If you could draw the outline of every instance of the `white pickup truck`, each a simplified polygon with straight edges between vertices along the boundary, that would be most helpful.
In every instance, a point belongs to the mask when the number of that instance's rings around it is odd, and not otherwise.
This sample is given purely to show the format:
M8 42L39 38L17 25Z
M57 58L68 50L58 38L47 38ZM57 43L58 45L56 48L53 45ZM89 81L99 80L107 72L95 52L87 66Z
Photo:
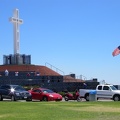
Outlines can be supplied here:
M96 95L98 101L99 98L110 99L114 100L115 101L120 101L120 90L117 90L116 87L112 86L114 85L104 84L106 85L97 85L96 90L86 89L79 89L79 93L81 98L85 98L87 102L88 100L89 102L89 96L91 93L91 91L95 91L95 93L92 93Z

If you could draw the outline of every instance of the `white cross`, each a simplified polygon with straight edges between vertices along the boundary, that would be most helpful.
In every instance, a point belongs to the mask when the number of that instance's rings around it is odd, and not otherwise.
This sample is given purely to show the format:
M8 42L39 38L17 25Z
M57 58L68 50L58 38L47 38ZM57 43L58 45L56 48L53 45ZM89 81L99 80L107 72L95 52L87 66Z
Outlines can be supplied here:
M12 22L14 26L14 54L19 54L19 41L20 43L19 38L20 38L19 33L20 33L19 30L19 24L22 24L23 22L23 20L21 19L19 19L19 11L20 10L16 9L14 11L14 16L9 19L11 23Z

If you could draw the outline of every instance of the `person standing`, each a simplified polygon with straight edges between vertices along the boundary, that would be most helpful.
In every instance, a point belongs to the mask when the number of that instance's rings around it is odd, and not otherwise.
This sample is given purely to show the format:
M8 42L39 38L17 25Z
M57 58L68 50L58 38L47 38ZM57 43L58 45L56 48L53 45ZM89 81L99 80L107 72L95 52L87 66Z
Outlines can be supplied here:
M8 76L9 74L9 72L6 68L5 72L5 76Z
M83 83L83 88L86 89L87 88L87 84L85 83Z

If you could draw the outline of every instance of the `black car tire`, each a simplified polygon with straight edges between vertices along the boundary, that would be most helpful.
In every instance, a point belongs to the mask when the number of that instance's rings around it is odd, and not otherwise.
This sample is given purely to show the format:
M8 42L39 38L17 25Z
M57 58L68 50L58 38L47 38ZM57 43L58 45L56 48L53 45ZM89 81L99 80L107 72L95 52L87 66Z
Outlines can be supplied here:
M42 100L43 101L48 101L48 99L45 95Z
M26 99L27 103L28 102L32 101L32 99Z
M89 101L89 94L86 94L85 97L86 101Z
M67 96L64 97L65 101L68 101L69 100Z
M120 101L120 96L119 95L115 95L113 98L114 101Z
M11 101L16 101L15 96L11 96Z
M77 101L80 102L82 101L82 98L79 96L78 95Z
M0 101L3 101L3 98L1 94L0 97Z

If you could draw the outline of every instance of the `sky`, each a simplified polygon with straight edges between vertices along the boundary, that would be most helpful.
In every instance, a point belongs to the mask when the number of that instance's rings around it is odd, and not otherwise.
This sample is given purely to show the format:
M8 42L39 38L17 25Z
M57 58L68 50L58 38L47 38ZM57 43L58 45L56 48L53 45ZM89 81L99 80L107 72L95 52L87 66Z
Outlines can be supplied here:
M23 24L20 25L20 54L31 55L31 63L37 65L41 65L49 67L54 70L59 69L58 73L59 72L63 71L60 73L65 75L70 74L75 74L76 78L80 78L90 80L90 79L97 78L99 82L105 80L106 83L111 84L116 84L120 85L120 55L113 57L112 54L113 50L120 45L120 0L0 0L0 41L1 45L0 50L0 64L3 65L3 55L13 54L14 49L13 44L13 24L9 20L10 17L13 17L13 10L17 8L19 11L19 18L23 20Z

